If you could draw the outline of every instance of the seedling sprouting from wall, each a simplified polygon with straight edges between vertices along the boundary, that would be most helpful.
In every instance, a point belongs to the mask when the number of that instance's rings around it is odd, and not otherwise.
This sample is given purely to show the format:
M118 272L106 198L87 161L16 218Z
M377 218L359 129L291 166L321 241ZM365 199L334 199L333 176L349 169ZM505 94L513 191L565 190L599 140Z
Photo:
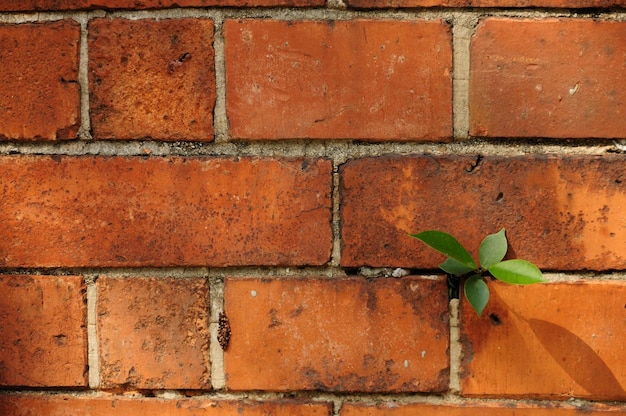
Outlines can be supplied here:
M533 263L521 259L503 260L508 249L508 245L504 228L498 232L487 236L482 242L479 248L479 264L477 264L467 250L451 235L440 231L426 231L409 235L415 238L448 257L439 267L448 274L460 277L468 277L464 280L464 295L480 317L489 299L489 290L484 277L491 276L501 281L512 284L531 284L545 281L541 272Z

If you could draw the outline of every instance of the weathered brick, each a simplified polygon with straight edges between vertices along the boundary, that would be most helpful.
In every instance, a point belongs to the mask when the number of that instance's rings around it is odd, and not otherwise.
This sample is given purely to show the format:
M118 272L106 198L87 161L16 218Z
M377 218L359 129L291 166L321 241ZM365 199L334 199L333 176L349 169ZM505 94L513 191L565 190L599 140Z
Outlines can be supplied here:
M421 156L369 158L349 162L340 167L341 220L342 248L341 263L345 266L354 267L363 265L420 268L434 268L444 258L406 234L432 229L445 231L454 235L475 254L485 235L506 227L510 256L527 259L546 269L574 270L587 269L600 270L623 269L626 265L626 228L622 207L626 206L626 174L623 167L623 156L521 156L517 157Z
M269 7L285 6L292 7L306 7L323 6L327 0L145 0L141 1L135 0L3 0L0 3L0 11L37 11L60 10L103 9L155 9L175 7L209 7L213 6L232 7L260 7L264 6Z
M213 44L213 22L207 19L135 20L101 18L92 20L89 25L89 52L90 106L93 136L100 139L139 139L147 137L159 140L189 140L208 141L213 140L213 109L215 101L215 78Z
M78 67L80 28L78 23L69 20L55 22L18 24L0 24L0 92L0 140L48 140L76 138L80 123L80 87L78 83Z
M169 400L154 398L130 398L117 396L107 397L94 397L62 395L47 396L22 394L16 395L6 395L0 395L0 413L4 415L19 416L62 416L71 415L94 416L205 416L326 416L332 415L331 404L318 402L314 403L304 401L288 400L277 400L258 402L245 400L235 401L220 401L201 399L175 399Z
M344 0L348 6L358 8L370 8L435 7L439 6L446 7L546 7L569 8L580 8L621 7L626 6L626 0Z
M449 342L447 289L445 281L411 277L400 279L381 279L367 280L362 278L273 280L228 278L225 283L225 307L232 333L229 346L224 355L227 387L232 390L312 390L390 392L439 392L448 389L448 350Z
M10 267L101 266L265 265L318 265L329 261L332 241L330 196L331 164L329 160L272 158L179 158L28 156L6 156L0 158L0 200L4 202L0 215L3 237L0 241L0 265Z
M0 275L0 386L61 387L79 387L86 386L87 356L85 290L82 277L72 276Z
M100 277L97 282L98 296L97 305L101 387L107 388L120 386L147 389L178 388L197 389L210 388L209 335L208 331L209 307L209 289L205 279L143 278L118 278Z
M462 307L462 333L463 345L462 394L468 396L483 396L543 398L556 398L578 397L595 400L626 400L626 350L622 342L626 328L626 281L603 281L599 282L554 283L519 287L490 282L491 297L482 317L478 318L465 302Z
M370 405L346 403L342 407L340 416L412 416L417 415L440 416L517 416L522 414L526 416L577 416L581 414L581 408L565 404L558 404L552 403L543 407L526 403L471 403L454 405L406 404L401 404L394 402L386 402L374 406ZM586 406L582 411L586 415L625 415L626 409L618 404L613 406L598 404Z
M230 135L235 138L266 139L309 138L327 138L377 140L449 140L452 133L451 38L449 25L436 21L361 20L343 21L279 21L250 19L224 22L227 112L230 124Z
M477 29L471 45L470 115L470 134L478 136L503 137L596 138L626 138L626 93L620 86L626 77L626 41L626 22L614 22L572 19L521 20L496 18L483 21Z

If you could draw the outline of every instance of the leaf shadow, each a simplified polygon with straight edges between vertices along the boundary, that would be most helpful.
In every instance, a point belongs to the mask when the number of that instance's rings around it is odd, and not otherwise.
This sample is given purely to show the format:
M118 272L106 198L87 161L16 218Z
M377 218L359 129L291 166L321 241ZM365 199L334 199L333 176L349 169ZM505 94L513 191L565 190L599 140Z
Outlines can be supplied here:
M608 399L622 399L626 396L626 392L611 370L595 351L579 337L565 328L548 321L537 319L525 319L530 328L555 361L573 380L592 395Z

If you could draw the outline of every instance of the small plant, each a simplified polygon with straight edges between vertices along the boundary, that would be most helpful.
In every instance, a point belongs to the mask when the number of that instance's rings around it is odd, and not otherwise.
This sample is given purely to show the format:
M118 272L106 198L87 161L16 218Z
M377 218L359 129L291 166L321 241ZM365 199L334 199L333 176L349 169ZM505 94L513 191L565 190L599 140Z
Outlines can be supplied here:
M440 231L425 231L418 234L408 234L432 248L449 257L438 267L448 274L460 277L468 276L464 284L464 292L467 299L476 312L480 316L488 302L490 294L485 278L488 274L501 281L512 284L531 284L545 281L541 272L533 263L521 259L503 260L508 248L504 227L499 232L486 236L479 248L479 266L474 260L466 249L451 235Z

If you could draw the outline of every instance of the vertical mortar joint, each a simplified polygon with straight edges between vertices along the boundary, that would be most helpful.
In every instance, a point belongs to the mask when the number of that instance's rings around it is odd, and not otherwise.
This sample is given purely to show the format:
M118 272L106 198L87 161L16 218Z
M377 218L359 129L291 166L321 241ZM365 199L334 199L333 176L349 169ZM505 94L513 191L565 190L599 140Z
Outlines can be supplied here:
M80 87L80 126L77 134L80 140L92 140L89 110L89 88L88 65L88 30L89 14L84 12L79 12L74 18L80 25L79 61L78 74L78 80Z
M224 313L224 280L222 276L209 276L210 298L210 322L209 326L210 342L209 344L211 383L214 390L225 389L224 352L219 341L219 323L220 315Z
M465 140L469 138L470 121L469 102L470 58L470 46L472 34L473 34L479 18L477 14L464 12L460 14L455 13L452 20L453 22L452 32L453 36L453 77L452 81L453 85L453 137L457 140Z
M97 329L97 288L96 284L97 276L85 274L84 279L87 289L87 334L88 364L89 368L88 379L89 387L95 389L100 386L99 349Z
M459 299L451 299L449 306L450 320L450 349L449 347L450 355L450 369L449 390L451 394L458 394L460 391L460 374L462 350L460 340L459 317Z
M228 142L228 126L226 110L225 63L224 55L225 53L225 44L223 34L223 18L215 16L214 21L214 40L213 44L214 50L215 82L215 104L213 113L214 139L215 143L224 143Z

